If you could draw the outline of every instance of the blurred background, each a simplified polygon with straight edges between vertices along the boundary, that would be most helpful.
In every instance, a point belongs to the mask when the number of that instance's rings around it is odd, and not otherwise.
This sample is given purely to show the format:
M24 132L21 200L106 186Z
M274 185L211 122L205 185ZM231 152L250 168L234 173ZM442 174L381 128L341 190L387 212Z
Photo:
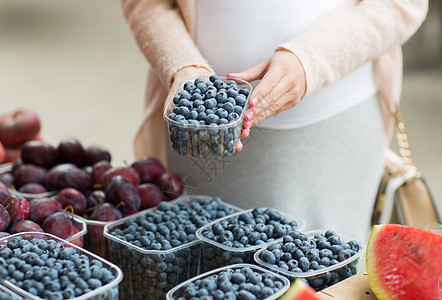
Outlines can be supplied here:
M0 5L0 114L22 107L32 108L38 113L42 121L42 134L57 141L68 136L75 136L85 145L97 143L111 150L115 166L133 162L132 141L143 114L143 98L146 76L149 65L139 51L124 19L119 0L75 0L1 0ZM439 131L442 127L442 0L430 0L430 9L426 20L415 36L404 45L404 78L401 108L407 127L414 162L427 179L440 210L442 212L442 136Z

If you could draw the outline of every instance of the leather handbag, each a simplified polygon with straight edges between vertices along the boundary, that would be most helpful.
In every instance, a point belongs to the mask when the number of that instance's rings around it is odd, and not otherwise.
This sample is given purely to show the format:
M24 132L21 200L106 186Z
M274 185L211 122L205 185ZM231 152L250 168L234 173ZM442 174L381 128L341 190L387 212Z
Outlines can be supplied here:
M421 174L411 160L411 154L404 122L397 104L394 115L396 130L396 137L399 148L400 156L390 149L387 149L385 155L385 170L380 184L372 214L372 225L390 223L400 224L423 228L425 228L430 224L441 224L441 219L428 185Z

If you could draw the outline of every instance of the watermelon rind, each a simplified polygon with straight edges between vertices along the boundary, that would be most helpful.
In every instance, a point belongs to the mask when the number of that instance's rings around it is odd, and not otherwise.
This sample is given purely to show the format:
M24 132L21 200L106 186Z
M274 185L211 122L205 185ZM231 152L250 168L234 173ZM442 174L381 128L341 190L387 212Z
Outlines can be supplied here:
M366 262L367 274L370 286L376 296L380 300L433 300L442 299L442 287L440 284L442 281L442 234L419 228L409 226L394 224L383 224L374 226L368 242L366 256Z
M297 278L291 286L289 290L279 299L282 300L321 300L322 298L317 295L315 290L308 285L305 281L299 278Z

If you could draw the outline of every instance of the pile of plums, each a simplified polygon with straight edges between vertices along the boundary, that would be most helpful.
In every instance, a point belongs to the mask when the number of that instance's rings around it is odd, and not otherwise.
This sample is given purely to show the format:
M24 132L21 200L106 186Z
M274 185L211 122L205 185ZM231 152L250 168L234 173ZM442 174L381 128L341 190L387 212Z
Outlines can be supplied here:
M46 232L57 236L61 238L66 239L76 234L80 231L75 225L72 215L63 210L62 205L54 199L48 198L40 198L29 201L23 197L13 195L4 183L0 182L0 238L16 233L33 231L34 232ZM72 242L80 246L82 245L82 239L76 239Z
M42 140L40 135L41 123L39 116L35 111L29 108L19 108L9 112L0 114L0 164L10 162L20 157L21 147L25 142L32 140Z
M96 143L85 148L76 137L66 137L56 146L44 141L28 141L23 144L20 157L14 161L11 170L0 175L0 182L9 187L12 194L23 195L31 194L36 198L43 193L56 190L56 196L51 198L47 197L31 200L30 215L34 215L33 209L54 213L70 207L74 213L89 219L100 221L112 221L141 210L155 206L164 200L168 201L176 198L183 193L184 187L182 179L178 174L168 172L158 159L148 157L137 160L129 166L116 167L111 165L111 155L108 150ZM38 216L39 221L43 218Z

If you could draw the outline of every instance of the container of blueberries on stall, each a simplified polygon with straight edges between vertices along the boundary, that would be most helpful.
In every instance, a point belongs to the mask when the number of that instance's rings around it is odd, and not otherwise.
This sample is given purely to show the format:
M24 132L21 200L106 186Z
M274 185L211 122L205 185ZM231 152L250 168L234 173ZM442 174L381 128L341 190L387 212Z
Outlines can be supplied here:
M162 202L157 206L106 224L104 228L104 235L108 241L111 260L123 269L125 276L120 288L120 293L123 299L165 299L166 292L180 283L200 273L201 255L201 241L197 239L195 234L198 228L216 219L241 211L241 209L225 203L218 197L196 195L194 196L183 196L171 202Z
M280 275L256 265L248 264L234 264L210 271L188 280L175 287L167 293L166 300L176 300L199 299L206 295L208 299L248 299L275 300L282 296L290 287L290 283L288 279Z
M254 263L254 256L255 252L269 244L273 241L283 237L287 233L294 230L301 230L305 227L305 223L302 219L291 216L271 208L255 208L236 213L234 214L212 222L199 229L196 234L199 239L203 241L203 264L202 268L204 272L232 264L241 263Z
M248 100L252 87L248 82L240 80L212 75L208 78L196 77L186 79L175 92L173 97L168 103L163 115L168 125L170 144L173 150L180 155L206 158L211 157L224 157L235 154L235 146L240 139L242 124L248 105Z
M69 242L48 233L32 232L25 232L8 236L0 239L0 283L15 294L21 297L9 299L23 299L40 300L44 299L109 300L118 299L119 291L119 284L123 278L123 274L120 268L104 259Z
M284 235L281 239L269 244L255 253L254 258L259 265L282 275L286 277L292 282L297 278L301 278L317 291L324 289L349 277L358 273L359 262L360 258L365 251L365 246L353 239L336 233L332 230L314 230L303 233L299 231L294 231Z

